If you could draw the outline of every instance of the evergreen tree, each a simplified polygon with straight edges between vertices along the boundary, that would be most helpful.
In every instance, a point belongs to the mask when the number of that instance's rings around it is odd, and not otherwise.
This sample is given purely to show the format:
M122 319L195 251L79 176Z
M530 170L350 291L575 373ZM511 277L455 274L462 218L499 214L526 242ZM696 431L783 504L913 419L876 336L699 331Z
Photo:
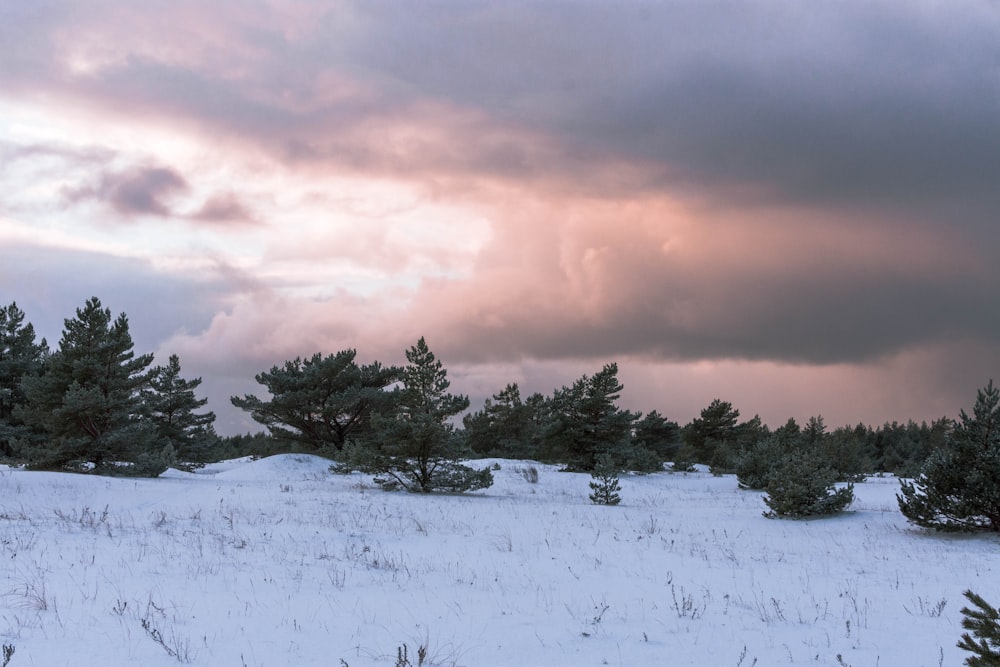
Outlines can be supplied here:
M825 436L820 445L820 451L827 462L837 473L839 481L859 482L864 480L865 474L873 470L873 466L866 455L867 443L866 433L863 428L840 427Z
M934 421L929 425L925 422L918 424L911 420L904 424L894 422L885 424L869 434L868 441L868 457L874 470L893 473L902 477L916 477L931 453L945 444L945 440L953 425L952 419L942 418Z
M256 376L257 382L265 386L272 397L268 402L251 395L230 398L233 405L249 412L254 420L266 426L273 437L297 444L307 452L334 455L343 451L349 440L363 440L371 435L371 414L390 410L394 395L388 388L399 380L400 369L396 367L383 367L379 362L363 365L356 364L356 349L347 349L325 357L318 353L305 360L298 358Z
M679 425L674 421L668 420L657 411L653 410L641 418L635 421L632 434L632 441L634 446L642 450L651 452L655 458L660 463L674 460L680 447L681 433Z
M466 441L471 450L477 455L516 459L531 458L537 454L540 431L539 425L533 417L533 406L529 403L522 402L518 385L514 383L508 385L500 392L485 400L483 409L463 417Z
M12 302L9 306L0 307L0 458L15 456L24 444L29 445L39 438L40 431L31 429L15 414L15 410L24 406L27 400L23 388L24 379L40 373L49 354L48 345L44 339L36 344L34 328L31 323L24 323L25 314Z
M971 631L972 635L964 632L957 646L974 654L966 659L965 664L971 667L1000 667L1000 612L981 597L970 590L965 590L964 595L977 609L962 607L961 612L965 617L962 621L963 628Z
M207 399L196 399L195 390L201 385L202 379L186 380L180 376L181 370L178 355L170 355L167 366L156 366L151 372L149 388L142 391L145 407L156 429L158 444L171 447L178 461L188 464L204 464L208 459L209 453L217 438L213 428L215 417L213 412L199 413L194 412L206 405Z
M602 370L590 377L585 375L571 386L555 391L552 399L550 421L543 436L544 447L552 455L565 461L567 470L592 471L599 456L606 454L612 457L617 465L624 466L630 457L632 424L640 415L619 408L616 403L623 388L617 378L618 368L616 362L604 366Z
M593 504L608 505L617 505L621 502L618 470L610 456L605 454L599 457L591 474L592 479L589 483L591 490L589 497Z
M741 456L752 448L760 441L770 436L770 429L764 424L758 414L750 419L737 425L734 440L726 443L724 447L716 450L711 463L711 471L715 474L727 474L735 472L737 464Z
M409 363L401 371L402 387L391 411L372 420L374 438L368 443L351 448L350 462L361 470L377 474L375 481L386 490L402 488L414 492L450 491L459 492L489 487L493 481L490 469L476 470L458 462L469 453L449 420L469 407L467 396L448 393L450 385L446 371L422 338L405 353Z
M794 418L789 418L784 425L774 430L773 435L778 441L784 445L793 446L797 446L801 441L801 428Z
M712 403L701 411L700 416L685 427L683 432L684 450L681 454L681 458L699 463L718 466L733 457L739 433L737 425L740 412L733 408L731 403L715 399Z
M799 450L799 438L789 439L786 432L782 433L777 431L773 434L760 439L737 458L735 468L738 484L741 488L756 490L761 490L767 487L772 471L784 463L788 456Z
M827 465L822 456L810 451L793 451L770 471L765 489L767 493L763 500L771 510L763 515L769 518L782 517L799 518L832 514L845 510L854 500L852 483L840 488L835 488L837 473Z
M258 458L281 453L289 453L288 449L276 440L266 432L257 432L227 436L217 436L213 446L206 454L206 462L210 462L247 457Z
M43 429L50 439L47 445L30 448L28 455L32 466L48 468L78 467L89 462L96 471L124 471L116 465L121 462L142 460L150 465L131 472L154 475L166 468L166 462L156 460L155 432L145 414L140 392L149 385L152 354L135 356L127 318L124 313L112 322L110 310L104 308L95 296L77 311L75 319L67 319L58 350L48 357L44 373L35 377L25 378L23 383L27 404L16 412L26 423Z
M910 521L918 525L948 531L987 531L1000 532L1000 389L996 388L991 380L985 389L979 390L971 417L962 409L959 420L943 445L930 455L917 478L912 481L901 480L901 492L897 497L901 511Z

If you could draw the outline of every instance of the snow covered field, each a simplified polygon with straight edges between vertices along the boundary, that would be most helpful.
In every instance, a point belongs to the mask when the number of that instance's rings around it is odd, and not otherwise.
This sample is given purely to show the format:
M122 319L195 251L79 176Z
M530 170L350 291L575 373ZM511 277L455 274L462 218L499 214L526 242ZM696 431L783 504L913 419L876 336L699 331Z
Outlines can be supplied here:
M538 465L539 481L532 484L518 471L531 463L502 461L493 488L465 496L390 494L373 488L367 475L331 476L325 460L298 454L213 465L195 475L173 471L156 480L117 479L0 469L0 642L16 647L9 667L71 665L393 666L404 643L415 667L420 646L426 648L425 666L678 665L742 666L797 665L905 666L960 665L967 654L956 648L966 587L1000 604L1000 540L994 536L949 536L910 528L896 508L897 481L888 477L859 484L850 513L817 521L767 520L760 493L738 490L735 478L699 473L622 477L622 506L590 505L587 476Z

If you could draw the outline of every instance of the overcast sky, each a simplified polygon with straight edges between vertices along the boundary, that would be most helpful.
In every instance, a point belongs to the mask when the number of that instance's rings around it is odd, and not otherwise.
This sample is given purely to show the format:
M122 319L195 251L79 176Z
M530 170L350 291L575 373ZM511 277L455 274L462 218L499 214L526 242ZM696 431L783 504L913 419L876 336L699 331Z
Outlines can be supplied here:
M137 351L179 355L184 377L201 377L222 434L258 429L227 397L260 390L252 376L288 359L356 347L360 359L402 364L404 351L422 335L450 372L454 389L478 402L512 382L544 394L617 360L626 406L687 422L716 396L772 425L821 413L828 425L955 416L1000 369L1000 8L994 0L597 2L153 1L0 0L0 303L18 302L40 335L57 345L64 323L91 296L129 317Z

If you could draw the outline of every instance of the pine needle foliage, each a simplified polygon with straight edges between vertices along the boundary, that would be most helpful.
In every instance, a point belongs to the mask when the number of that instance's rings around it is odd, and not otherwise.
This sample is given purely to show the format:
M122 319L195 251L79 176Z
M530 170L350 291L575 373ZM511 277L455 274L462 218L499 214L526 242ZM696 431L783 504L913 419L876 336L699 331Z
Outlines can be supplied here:
M356 349L347 349L325 356L318 353L307 359L297 358L255 376L256 381L265 387L272 396L268 401L249 394L230 397L233 405L248 412L254 420L266 426L273 437L292 444L300 451L337 457L351 441L363 440L371 435L371 414L390 410L395 395L387 389L399 380L400 368L384 367L379 362L363 365L356 362Z
M827 515L841 512L853 502L853 483L837 489L835 485L838 475L820 456L809 452L794 451L788 454L784 462L772 469L768 476L764 501L770 509L764 516L770 518L784 517L791 518L803 518Z
M962 409L958 423L950 433L946 434L944 444L935 449L924 464L919 475L914 481L901 480L900 493L897 498L901 512L912 522L920 526L945 531L987 531L1000 532L1000 391L991 380L986 387L980 390L971 417Z
M966 658L965 663L971 667L1000 667L1000 612L988 603L980 596L970 590L965 590L964 595L975 608L963 607L960 612L965 616L961 625L972 633L964 633L957 645L964 650L971 652L972 656Z
M603 456L598 459L595 469L591 473L592 480L588 483L591 489L589 497L592 503L600 505L617 505L621 502L619 477L617 468L613 464L609 456Z
M207 462L211 449L218 439L213 427L216 415L212 412L195 412L207 404L207 398L196 398L195 391L202 383L201 377L191 380L182 379L179 357L175 353L169 357L167 365L154 367L151 373L149 387L141 392L145 408L156 430L159 445L169 448L184 467L196 467Z
M489 468L476 470L459 462L469 453L462 438L457 434L450 420L469 407L469 397L449 393L450 382L442 363L434 356L422 336L416 345L405 353L409 364L401 369L402 386L389 414L374 416L372 420L373 437L369 443L359 443L348 450L347 465L376 475L374 481L386 490L404 489L413 492L428 493L436 491L461 492L490 487L494 481Z
M135 355L127 317L123 313L113 320L110 309L103 308L99 299L93 297L77 310L75 318L67 319L58 350L47 358L43 374L24 379L23 386L27 402L17 413L26 423L43 430L49 438L45 445L31 448L26 457L33 467L53 469L80 469L81 464L99 472L126 473L154 476L166 469L167 460L161 458L154 428L145 414L141 392L149 386L153 355ZM121 462L150 459L150 465L128 470L117 465Z
M781 465L785 458L794 450L794 446L781 439L778 435L771 435L758 441L738 457L735 468L739 488L758 490L762 490L767 487L771 474L774 468Z
M27 402L23 387L24 380L40 373L49 354L48 344L44 339L36 344L33 324L25 322L25 313L14 303L0 308L0 458L8 458L19 454L25 443L37 442L45 438L39 428L30 428L15 412L23 409Z

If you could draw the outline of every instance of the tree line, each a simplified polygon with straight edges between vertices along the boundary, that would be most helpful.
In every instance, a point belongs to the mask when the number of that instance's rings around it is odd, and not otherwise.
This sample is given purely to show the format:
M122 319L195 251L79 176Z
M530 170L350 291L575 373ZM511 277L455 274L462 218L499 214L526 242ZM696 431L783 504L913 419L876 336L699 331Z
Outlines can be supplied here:
M991 384L980 393L973 417L889 424L876 428L861 424L828 429L821 415L800 426L793 418L772 431L758 416L743 420L731 403L716 398L684 427L654 410L644 415L618 406L622 388L615 362L545 395L535 392L523 398L517 383L509 384L470 413L468 396L451 393L447 372L422 337L406 353L407 365L360 364L355 349L287 361L255 376L269 397L235 396L230 400L268 430L264 433L221 438L214 430L215 414L202 410L208 401L195 395L202 379L183 379L179 358L172 354L165 365L155 365L152 354L136 354L125 313L116 318L93 296L66 321L57 349L51 350L15 303L0 308L0 458L39 469L156 476L171 466L189 468L225 458L296 451L332 458L338 471L368 471L383 488L416 491L466 491L491 485L491 472L462 463L475 458L527 459L560 464L567 470L596 473L686 471L701 463L716 474L735 473L742 487L769 490L775 514L816 514L840 510L850 498L832 484L849 484L875 472L918 478L901 486L900 507L913 522L947 528L1000 527L1000 511L962 518L971 501L956 492L969 470L979 497L995 494L1000 470L1000 393ZM810 482L808 503L801 485L789 487L788 479ZM942 513L942 506L958 497L964 505ZM790 509L782 504L782 494L798 503Z
M564 464L568 470L592 471L602 456L621 469L642 472L661 470L668 461L679 471L701 463L720 473L734 472L767 443L785 443L823 451L843 475L877 472L913 475L944 437L951 421L843 427L828 431L820 415L800 427L793 419L773 431L756 417L743 421L731 403L716 399L685 427L654 410L644 415L618 406L622 388L614 362L546 395L536 392L524 397L514 382L486 400L482 408L468 414L469 397L448 394L446 371L422 339L407 354L407 367L358 363L355 349L287 361L255 376L270 398L247 395L230 399L266 429L265 433L221 437L214 432L214 413L200 411L208 401L195 396L202 379L183 379L179 358L172 354L165 365L153 365L152 354L135 354L126 314L114 318L95 296L66 321L58 347L52 351L45 340L37 341L34 329L14 302L0 309L0 457L40 468L89 470L152 475L170 465L195 465L226 457L296 451L347 460L388 440L398 440L400 422L416 431L416 419L434 418L435 439L448 442L454 456L526 459Z

